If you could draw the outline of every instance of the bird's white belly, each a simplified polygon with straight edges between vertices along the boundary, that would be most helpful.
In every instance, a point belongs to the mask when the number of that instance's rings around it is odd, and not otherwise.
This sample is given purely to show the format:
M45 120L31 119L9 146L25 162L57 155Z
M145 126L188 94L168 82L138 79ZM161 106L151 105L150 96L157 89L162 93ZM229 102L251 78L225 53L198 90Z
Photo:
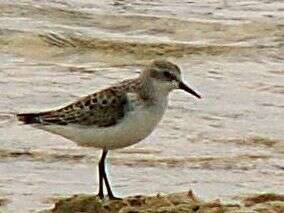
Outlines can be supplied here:
M161 119L164 113L165 107L160 107L154 106L151 108L144 108L144 107L128 112L126 116L118 123L112 126L108 127L87 126L71 125L62 126L60 125L51 125L41 126L37 128L42 129L58 134L75 142L80 146L84 146L100 148L105 149L114 149L126 147L136 143L147 137L154 129Z

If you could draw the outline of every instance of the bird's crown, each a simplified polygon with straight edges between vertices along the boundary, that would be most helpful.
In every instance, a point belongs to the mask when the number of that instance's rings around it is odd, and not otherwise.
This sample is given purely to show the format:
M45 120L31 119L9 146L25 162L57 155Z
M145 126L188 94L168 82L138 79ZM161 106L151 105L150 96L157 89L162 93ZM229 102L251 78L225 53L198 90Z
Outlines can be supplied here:
M146 72L146 75L156 80L169 81L176 80L180 79L181 72L179 67L173 63L166 60L154 60L154 61L148 65L144 72Z

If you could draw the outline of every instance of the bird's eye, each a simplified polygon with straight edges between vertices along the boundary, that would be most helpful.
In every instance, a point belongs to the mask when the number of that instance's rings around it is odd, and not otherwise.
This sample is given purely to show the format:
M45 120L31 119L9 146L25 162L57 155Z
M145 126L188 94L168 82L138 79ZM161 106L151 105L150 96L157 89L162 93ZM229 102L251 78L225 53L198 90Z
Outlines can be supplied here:
M165 77L169 79L172 79L173 77L171 73L167 71L165 71L164 74Z

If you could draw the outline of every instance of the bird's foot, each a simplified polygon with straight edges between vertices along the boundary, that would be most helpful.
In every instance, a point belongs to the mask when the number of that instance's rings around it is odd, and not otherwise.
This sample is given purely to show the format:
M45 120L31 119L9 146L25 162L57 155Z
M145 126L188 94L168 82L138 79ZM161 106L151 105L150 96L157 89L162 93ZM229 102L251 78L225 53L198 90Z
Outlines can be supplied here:
M124 200L122 198L116 197L114 195L110 195L108 196L110 200Z
M98 192L97 197L100 197L98 198L102 200L103 198L104 200L104 194L103 193L99 193Z

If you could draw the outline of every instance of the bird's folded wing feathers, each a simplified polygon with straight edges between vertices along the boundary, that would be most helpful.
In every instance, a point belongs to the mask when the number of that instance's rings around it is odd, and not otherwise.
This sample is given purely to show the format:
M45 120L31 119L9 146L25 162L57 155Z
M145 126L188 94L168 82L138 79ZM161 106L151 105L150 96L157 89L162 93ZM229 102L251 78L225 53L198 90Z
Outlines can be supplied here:
M90 125L95 125L100 127L104 127L113 125L119 121L124 115L124 109L127 102L127 94L113 88L109 88L100 92L92 94L62 108L57 110L49 111L38 113L23 113L17 115L18 119L26 124L45 124L43 125L55 124L60 125L77 124L89 126Z

